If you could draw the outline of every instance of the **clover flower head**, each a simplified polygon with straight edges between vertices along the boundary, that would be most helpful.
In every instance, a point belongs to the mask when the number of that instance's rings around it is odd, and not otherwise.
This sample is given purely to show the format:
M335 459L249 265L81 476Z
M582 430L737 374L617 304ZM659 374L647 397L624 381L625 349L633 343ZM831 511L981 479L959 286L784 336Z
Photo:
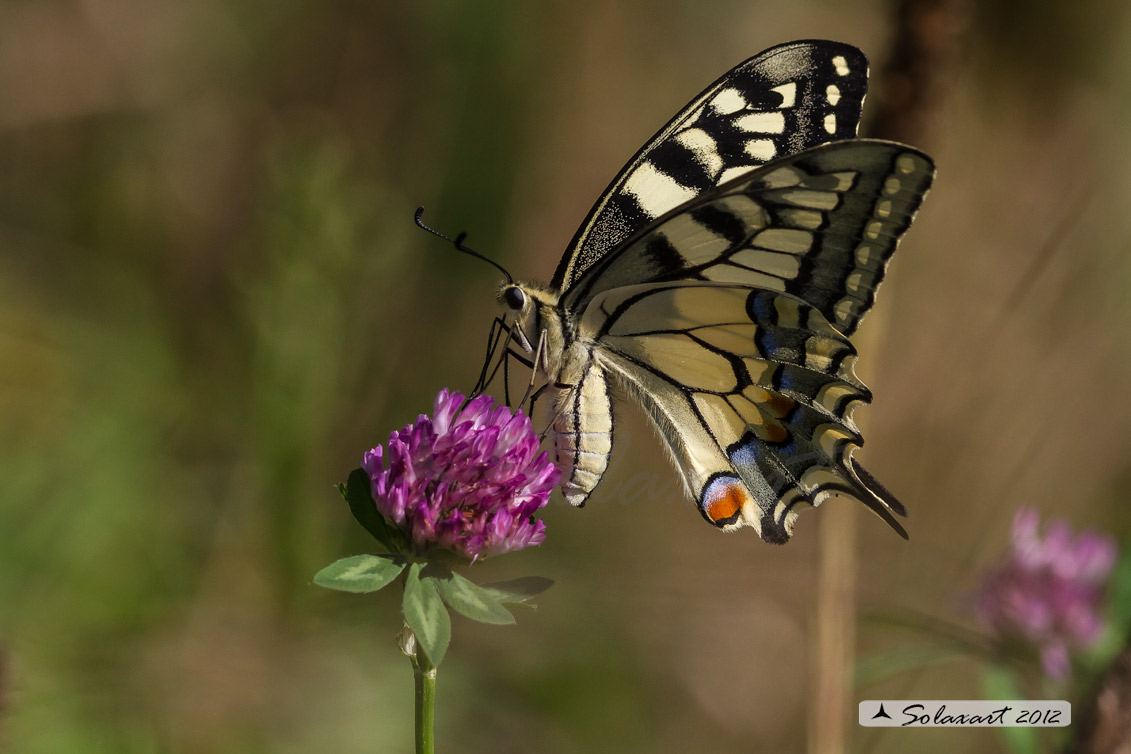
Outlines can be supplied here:
M432 418L421 414L415 423L391 434L389 443L366 452L361 466L370 478L371 492L377 508L387 522L405 533L415 556L446 548L472 561L482 557L517 550L544 542L546 524L533 516L544 507L561 474L542 449L528 417L503 405L495 405L491 396L481 395L465 403L465 395L444 389L436 396Z
M1044 537L1040 536L1040 515L1035 509L1021 508L1013 518L1011 551L1007 560L989 573L982 584L975 601L975 613L980 622L998 637L1025 641L1038 649L1045 674L1053 679L1064 679L1069 673L1071 651L1087 648L1099 639L1104 626L1103 605L1105 587L1117 558L1117 547L1112 537L1088 530L1076 535L1065 521L1050 521Z

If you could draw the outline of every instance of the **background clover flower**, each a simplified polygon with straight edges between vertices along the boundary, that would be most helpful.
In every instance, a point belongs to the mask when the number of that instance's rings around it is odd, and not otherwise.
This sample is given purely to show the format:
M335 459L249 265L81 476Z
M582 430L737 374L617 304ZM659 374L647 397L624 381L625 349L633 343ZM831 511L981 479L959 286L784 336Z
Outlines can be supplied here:
M1061 520L1051 522L1043 539L1039 534L1040 516L1034 509L1021 508L1015 515L1012 528L1012 546L1008 559L988 574L976 598L975 613L982 624L1002 639L1022 639L1039 649L1043 669L1050 678L1059 679L1066 677L1070 669L1070 653L1090 646L1099 639L1104 623L1102 608L1106 583L1116 561L1117 547L1113 539L1101 533L1085 531L1075 536L1069 525Z
M540 544L544 539L545 523L533 517L546 503L561 474L543 450L527 416L506 406L495 406L491 396L479 395L464 406L465 395L444 390L435 399L433 417L420 415L415 423L392 433L387 446L379 446L364 454L362 467L369 476L372 496L379 514L409 538L412 554L421 555L437 549L449 549L471 560Z

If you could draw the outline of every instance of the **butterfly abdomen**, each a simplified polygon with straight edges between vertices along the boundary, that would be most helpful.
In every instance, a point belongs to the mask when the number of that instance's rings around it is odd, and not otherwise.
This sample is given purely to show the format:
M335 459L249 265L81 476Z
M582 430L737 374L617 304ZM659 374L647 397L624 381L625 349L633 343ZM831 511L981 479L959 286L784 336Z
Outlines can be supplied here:
M563 474L561 488L567 502L575 506L582 506L607 469L612 447L613 418L607 376L603 368L593 360L591 352L576 343L571 353L585 352L585 360L572 369L568 363L561 376L573 378L559 394L564 405L559 405L558 417L554 422L556 461Z

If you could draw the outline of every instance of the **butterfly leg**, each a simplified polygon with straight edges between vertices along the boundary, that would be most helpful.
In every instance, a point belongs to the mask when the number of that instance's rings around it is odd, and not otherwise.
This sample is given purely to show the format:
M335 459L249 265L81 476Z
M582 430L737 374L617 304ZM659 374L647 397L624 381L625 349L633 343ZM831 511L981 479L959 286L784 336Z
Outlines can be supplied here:
M503 368L504 394L505 401L508 406L512 405L509 393L509 368L510 360L514 359L524 366L533 370L537 362L529 360L518 351L513 350L508 346L501 360ZM518 405L520 409L530 392L529 387ZM533 382L533 371L532 373L531 382Z
M532 368L534 363L512 347L514 336L513 328L501 317L495 317L489 331L487 349L479 378L468 397L469 401L486 390L501 369L503 370L505 402L510 406L509 391L509 361L512 357L528 368ZM500 352L500 344L502 349L498 360L494 356ZM505 332L506 338L502 338Z
M479 377L468 397L469 400L482 393L493 378L495 372L491 371L490 378L488 372L497 351L504 332L507 332L507 345L503 345L505 350L509 346L510 334L510 329L506 324L503 318L497 316L492 322L489 331L485 356Z
M529 415L533 415L534 405L534 398L544 390L547 385L544 385L535 392L535 386L540 367L544 367L546 359L547 334L544 328L541 333L535 350L533 363L529 365L531 369L531 374L527 389L519 403L520 407L526 403L529 398L530 404Z

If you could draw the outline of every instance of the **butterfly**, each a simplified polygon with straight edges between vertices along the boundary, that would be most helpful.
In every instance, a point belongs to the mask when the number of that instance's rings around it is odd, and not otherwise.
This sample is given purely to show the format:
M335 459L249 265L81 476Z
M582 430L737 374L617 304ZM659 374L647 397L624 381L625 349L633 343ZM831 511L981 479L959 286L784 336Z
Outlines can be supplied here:
M696 97L640 149L605 190L573 238L548 287L507 281L497 291L510 341L526 356L554 405L552 433L566 501L581 507L601 481L613 450L613 396L630 398L643 407L655 426L688 494L706 520L725 531L750 526L768 543L788 540L801 504L816 506L832 494L861 501L906 537L894 514L906 515L905 508L852 457L863 441L852 415L873 396L853 372L857 353L849 339L871 306L889 260L916 213L935 173L931 159L903 144L855 138L867 84L867 60L856 47L829 41L800 41L773 47L733 68Z

